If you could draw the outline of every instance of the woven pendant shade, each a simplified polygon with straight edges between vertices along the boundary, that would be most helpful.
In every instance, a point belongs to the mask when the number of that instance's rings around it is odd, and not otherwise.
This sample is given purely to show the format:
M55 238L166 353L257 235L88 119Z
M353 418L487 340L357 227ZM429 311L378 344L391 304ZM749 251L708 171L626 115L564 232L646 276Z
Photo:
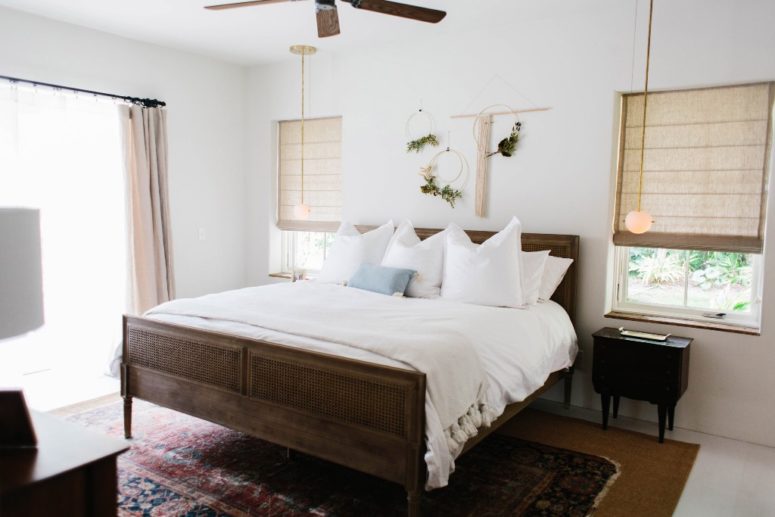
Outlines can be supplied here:
M616 245L761 253L763 247L772 134L773 82L748 85L650 93L646 129L642 204L642 209L650 213L654 221L649 233L633 234L625 228L625 217L630 211L637 210L641 139L643 128L643 94L623 95L614 241Z

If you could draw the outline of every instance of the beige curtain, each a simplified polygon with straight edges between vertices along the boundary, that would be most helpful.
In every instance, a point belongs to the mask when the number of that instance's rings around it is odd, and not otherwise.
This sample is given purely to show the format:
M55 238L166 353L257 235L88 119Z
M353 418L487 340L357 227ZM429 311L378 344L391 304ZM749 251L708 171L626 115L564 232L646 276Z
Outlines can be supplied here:
M643 94L630 94L623 96L614 241L616 245L737 251L759 253L763 250L772 137L772 115L775 82L745 85L649 93L646 130L642 201L640 206L654 218L652 230L637 236L625 230L624 220L628 212L637 208L643 117Z
M159 304L173 299L175 294L169 212L168 208L166 114L164 108L146 108L138 106L121 106L120 111L128 202L128 217L130 280L130 296L129 309L134 314L140 314Z

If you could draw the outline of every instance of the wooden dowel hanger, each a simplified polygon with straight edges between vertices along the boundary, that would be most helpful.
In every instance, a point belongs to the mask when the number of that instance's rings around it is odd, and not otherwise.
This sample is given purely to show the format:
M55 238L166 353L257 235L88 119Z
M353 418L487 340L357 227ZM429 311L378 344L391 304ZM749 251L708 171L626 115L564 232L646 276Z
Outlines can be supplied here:
M481 115L501 116L504 115L512 115L516 113L520 113L537 112L548 111L552 109L551 107L539 107L535 108L518 109L513 111L509 111L491 112L482 114L478 113L474 114L468 114L454 115L449 118L455 119L468 118L475 118Z

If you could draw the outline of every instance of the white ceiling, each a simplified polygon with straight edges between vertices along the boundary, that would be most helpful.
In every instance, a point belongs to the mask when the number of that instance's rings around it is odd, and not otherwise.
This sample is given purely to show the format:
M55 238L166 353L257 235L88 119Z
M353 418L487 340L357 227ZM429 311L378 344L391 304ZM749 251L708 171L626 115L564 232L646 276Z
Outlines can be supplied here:
M289 45L301 43L313 44L325 51L338 51L343 49L383 44L392 41L430 38L443 33L460 33L468 30L485 28L489 24L506 22L510 19L524 19L526 14L539 14L536 10L558 9L563 1L489 0L402 0L406 2L447 11L448 15L439 25L433 25L355 9L345 3L339 2L342 35L325 39L317 39L313 1L292 2L221 11L206 11L202 6L222 2L214 0L0 0L2 6L134 39L211 56L219 59L247 65L290 59ZM565 7L577 3L565 1Z

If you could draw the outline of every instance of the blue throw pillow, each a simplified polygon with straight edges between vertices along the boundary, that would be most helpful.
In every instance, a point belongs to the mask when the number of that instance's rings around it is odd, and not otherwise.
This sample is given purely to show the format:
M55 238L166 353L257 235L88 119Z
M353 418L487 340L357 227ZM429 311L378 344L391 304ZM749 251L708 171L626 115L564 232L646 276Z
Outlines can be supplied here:
M349 281L347 286L351 287L388 295L393 295L397 293L403 295L409 283L416 272L414 270L388 267L363 263Z

